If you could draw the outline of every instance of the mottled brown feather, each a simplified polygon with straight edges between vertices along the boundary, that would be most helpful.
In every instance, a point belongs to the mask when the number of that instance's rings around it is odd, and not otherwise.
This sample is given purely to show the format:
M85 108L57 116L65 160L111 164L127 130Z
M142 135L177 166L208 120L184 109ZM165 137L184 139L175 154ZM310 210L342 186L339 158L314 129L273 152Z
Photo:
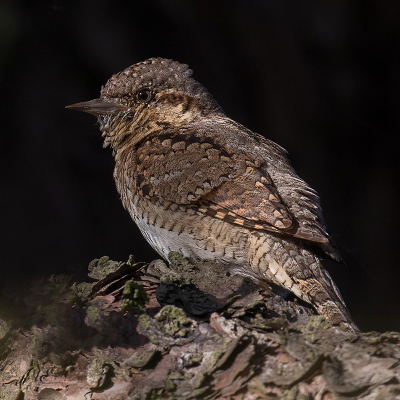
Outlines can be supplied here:
M214 142L212 138L202 138L190 131L171 132L165 131L153 135L141 144L137 151L136 159L138 188L145 195L150 197L155 196L180 204L190 204L199 211L220 219L251 228L283 233L320 243L327 243L329 239L318 231L299 229L299 224L287 208L266 169L261 169L261 164L257 165L245 154L228 151L221 143Z
M112 146L116 162L114 177L123 204L149 243L162 257L167 258L170 251L181 251L186 257L214 259L231 265L234 271L284 288L315 307L328 321L349 330L357 331L338 289L321 263L319 256L326 256L339 261L339 253L326 230L319 199L315 191L299 177L291 166L284 149L227 117L208 91L190 76L192 72L187 66L171 60L154 58L134 65L111 77L101 92L101 98L70 107L97 115L105 146Z

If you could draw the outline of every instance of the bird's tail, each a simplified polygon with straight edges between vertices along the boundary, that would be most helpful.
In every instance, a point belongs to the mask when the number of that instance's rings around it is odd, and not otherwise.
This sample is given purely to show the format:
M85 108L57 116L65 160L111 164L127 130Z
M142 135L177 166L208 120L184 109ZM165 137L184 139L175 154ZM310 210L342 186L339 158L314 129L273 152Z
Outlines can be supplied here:
M320 315L322 315L330 324L338 326L345 331L354 332L360 332L359 328L355 324L336 285L333 281L329 273L321 266L322 279L320 278L310 277L303 280L295 279L297 284L308 296L311 303Z

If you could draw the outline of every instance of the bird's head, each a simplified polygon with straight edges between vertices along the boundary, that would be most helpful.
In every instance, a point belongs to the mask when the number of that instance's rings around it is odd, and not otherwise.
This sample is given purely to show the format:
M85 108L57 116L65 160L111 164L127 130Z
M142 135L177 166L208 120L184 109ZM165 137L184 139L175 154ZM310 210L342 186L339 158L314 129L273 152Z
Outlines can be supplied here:
M128 145L137 143L152 133L170 126L176 128L212 113L222 113L222 109L207 90L198 82L191 77L192 72L186 64L181 64L172 60L160 58L152 58L135 64L112 76L101 90L100 97L90 101L74 104L66 107L93 114L97 116L104 141L104 146L110 145L115 152Z

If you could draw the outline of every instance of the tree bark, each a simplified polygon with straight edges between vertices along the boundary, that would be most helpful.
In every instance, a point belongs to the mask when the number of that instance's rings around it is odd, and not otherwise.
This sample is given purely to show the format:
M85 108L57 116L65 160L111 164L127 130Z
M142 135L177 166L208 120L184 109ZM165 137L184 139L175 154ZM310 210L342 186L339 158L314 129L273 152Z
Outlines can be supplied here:
M8 288L1 302L0 339L0 399L4 400L161 399L302 399L365 399L394 399L400 397L400 334L394 332L357 334L345 332L328 324L310 308L291 298L285 299L243 277L230 275L228 267L205 261L193 265L177 253L171 253L169 268L159 259L147 265L134 262L133 256L126 262L114 262L105 257L89 263L89 276L93 282L75 282L72 276L55 276L32 283L28 288Z

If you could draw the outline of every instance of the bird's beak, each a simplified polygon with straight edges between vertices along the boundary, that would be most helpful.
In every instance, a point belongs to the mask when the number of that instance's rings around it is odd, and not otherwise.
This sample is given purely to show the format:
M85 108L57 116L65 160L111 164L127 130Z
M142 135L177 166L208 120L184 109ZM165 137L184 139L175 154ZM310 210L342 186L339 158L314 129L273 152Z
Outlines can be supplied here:
M84 112L89 113L94 115L111 114L115 114L123 110L127 111L128 107L124 105L117 103L103 100L99 98L90 101L82 102L66 106L66 108Z

